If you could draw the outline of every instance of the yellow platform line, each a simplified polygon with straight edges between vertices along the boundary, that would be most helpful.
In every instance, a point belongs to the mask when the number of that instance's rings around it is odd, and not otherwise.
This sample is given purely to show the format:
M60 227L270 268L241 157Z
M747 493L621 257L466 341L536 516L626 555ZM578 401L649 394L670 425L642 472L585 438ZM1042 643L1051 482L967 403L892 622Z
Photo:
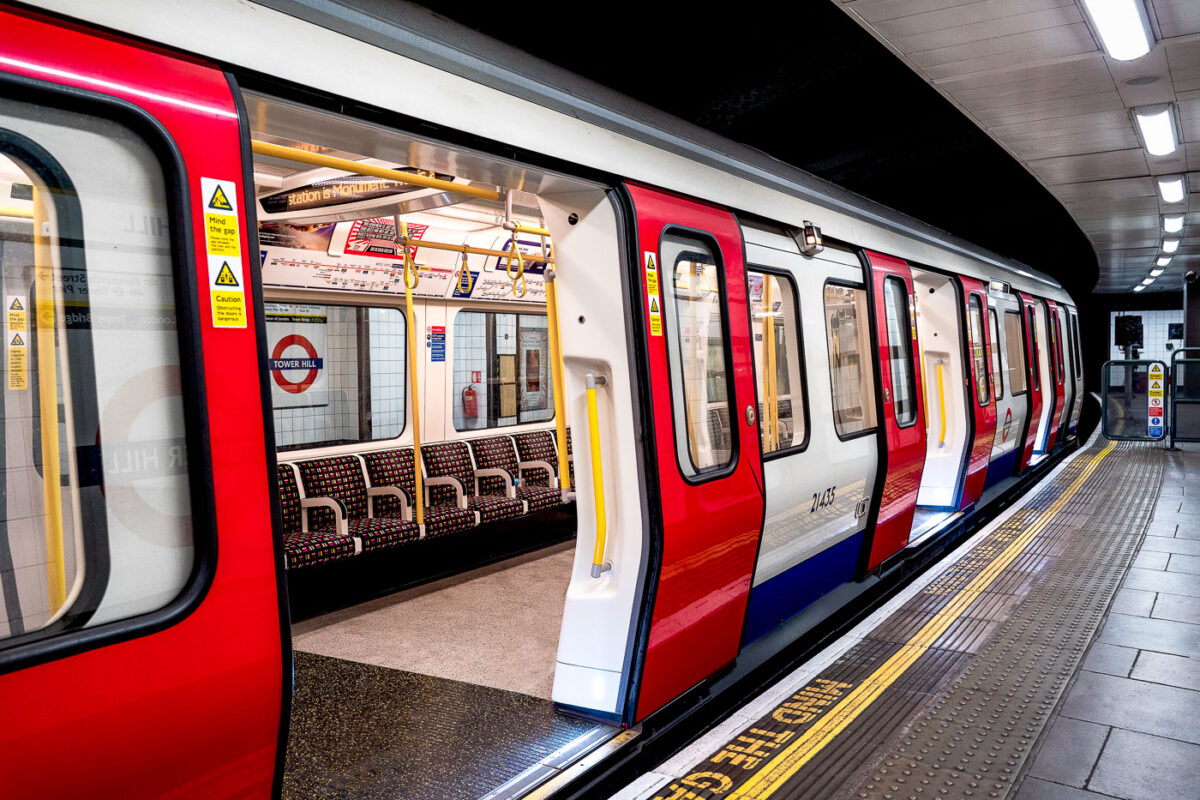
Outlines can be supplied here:
M1117 443L1111 441L1103 450L1096 454L1064 492L1046 509L983 570L891 657L808 730L763 767L729 797L741 800L763 800L773 794L863 712L917 660L939 638L1053 520L1082 487L1100 464L1113 450Z

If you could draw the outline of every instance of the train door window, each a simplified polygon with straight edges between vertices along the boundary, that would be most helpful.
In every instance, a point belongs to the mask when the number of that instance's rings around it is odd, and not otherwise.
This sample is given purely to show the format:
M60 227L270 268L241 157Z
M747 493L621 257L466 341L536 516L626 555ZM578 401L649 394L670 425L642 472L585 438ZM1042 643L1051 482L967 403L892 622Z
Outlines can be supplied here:
M907 289L903 281L895 277L887 277L884 282L884 297L889 360L892 388L892 402L897 423L901 428L912 424L916 421L915 390L915 375L912 363L912 331L908 310L909 306Z
M1040 392L1040 363L1039 346L1035 313L1033 308L1026 308L1028 326L1031 336L1029 347L1029 363L1033 378L1033 389Z
M977 401L980 406L986 406L990 400L987 357L985 347L982 306L979 296L971 293L969 303L969 335L975 373L977 390Z
M725 306L721 265L711 244L695 237L671 233L663 237L660 263L672 265L664 282L665 296L664 308L668 333L667 350L672 391L677 459L684 476L693 478L722 470L733 462L735 445L727 357Z
M1021 314L1016 311L1004 311L1005 343L1009 391L1013 396L1020 395L1027 391L1026 359L1023 346L1024 336L1022 331Z
M864 289L834 284L825 284L824 297L835 429L840 439L866 432L876 427L876 417L873 373L870 355L871 345L866 294Z
M1052 323L1049 327L1050 331L1051 343L1056 365L1056 380L1059 385L1063 384L1064 380L1065 368L1063 354L1061 331L1057 314L1056 312L1053 316Z
M802 350L797 299L794 285L789 276L751 270L747 272L755 349L756 383L760 411L759 416L763 455L804 445L806 438L806 399L800 360Z
M991 375L993 390L997 401L1003 400L1005 395L1001 371L1001 364L1000 345L998 337L997 311L993 308L988 308L988 319L990 342Z
M277 448L282 451L392 439L404 432L406 417L407 340L404 314L395 308L363 307L267 302L264 307L269 354L270 385Z
M200 570L195 542L208 528L192 517L192 485L186 436L184 387L190 359L181 359L175 280L193 274L190 264L176 263L169 232L184 221L170 218L169 182L154 149L138 134L118 122L52 106L52 95L38 106L0 97L0 293L6 307L3 399L0 416L0 649L57 637L69 643L70 632L152 612L169 605Z
M462 311L454 317L453 374L453 420L456 431L477 430L548 421L554 418L553 399L549 370L548 325L545 315Z
M1083 370L1079 337L1078 319L1076 315L1070 313L1069 318L1072 338L1071 341L1071 346L1074 374L1077 380L1081 379L1083 375Z

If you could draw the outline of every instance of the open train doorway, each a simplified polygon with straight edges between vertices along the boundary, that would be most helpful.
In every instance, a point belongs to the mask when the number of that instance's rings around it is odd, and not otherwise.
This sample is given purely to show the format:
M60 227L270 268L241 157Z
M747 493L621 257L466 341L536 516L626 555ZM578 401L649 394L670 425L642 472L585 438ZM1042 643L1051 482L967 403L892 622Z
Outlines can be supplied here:
M968 381L963 351L964 333L961 319L963 303L956 280L939 273L913 268L915 319L920 347L918 366L924 397L926 432L926 450L910 544L939 528L957 513L965 465L971 434L965 387Z
M296 674L283 794L342 798L386 791L389 797L497 798L522 794L612 740L626 707L643 542L634 419L616 209L606 187L271 97L247 92L258 238L265 344L264 383L269 387ZM602 393L589 416L586 384L624 388ZM215 180L209 190L218 209L229 193ZM606 505L607 540L595 521ZM593 482L593 463L600 463L604 481Z

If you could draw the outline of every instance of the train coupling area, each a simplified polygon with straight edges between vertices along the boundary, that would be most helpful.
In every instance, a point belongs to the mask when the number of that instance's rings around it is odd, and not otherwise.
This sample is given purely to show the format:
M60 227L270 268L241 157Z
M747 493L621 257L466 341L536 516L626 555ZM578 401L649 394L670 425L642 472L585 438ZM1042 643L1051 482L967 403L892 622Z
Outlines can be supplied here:
M1111 442L1097 436L1002 514L833 645L616 795L620 800L756 800L794 798L1017 798L1021 800L1194 797L1200 776L1200 555L1200 444L1178 453L1150 443Z

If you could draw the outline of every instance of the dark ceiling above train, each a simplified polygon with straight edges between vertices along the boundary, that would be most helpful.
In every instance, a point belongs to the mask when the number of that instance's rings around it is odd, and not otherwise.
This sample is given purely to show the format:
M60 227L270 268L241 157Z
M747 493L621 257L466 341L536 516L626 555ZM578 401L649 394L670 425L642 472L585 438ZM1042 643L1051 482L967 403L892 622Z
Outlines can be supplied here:
M719 16L642 2L544 6L518 10L506 4L424 3L436 13L626 95L735 140L1059 278L1073 293L1089 292L1097 281L1097 258L1092 245L1062 206L1029 172L937 92L831 2L808 2L785 4L733 4Z

